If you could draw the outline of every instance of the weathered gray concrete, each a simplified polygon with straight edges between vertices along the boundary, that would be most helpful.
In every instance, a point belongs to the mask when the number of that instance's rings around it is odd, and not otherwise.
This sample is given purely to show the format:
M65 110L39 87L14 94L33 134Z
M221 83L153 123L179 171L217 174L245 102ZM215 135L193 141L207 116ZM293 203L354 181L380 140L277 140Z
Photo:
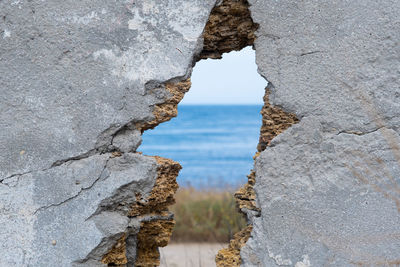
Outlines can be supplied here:
M1 117L0 148L5 153L0 153L0 177L49 168L53 163L88 153L94 149L103 150L112 144L112 137L120 128L130 122L151 120L153 104L162 102L165 92L152 91L144 85L154 80L160 82L189 75L193 55L201 49L199 41L213 1L177 1L162 3L155 1L126 1L116 2L98 1L2 1L0 6L1 48Z
M129 202L129 197L134 199L134 194L124 195L124 188L129 188L134 192L139 192L144 195L148 194L152 187L156 178L155 163L154 159L135 154L126 154L122 157L110 159L108 154L92 156L88 158L69 162L60 166L44 171L31 172L18 178L14 183L1 187L1 199L12 202L5 205L2 210L2 240L9 240L1 243L1 248L6 254L0 261L0 266L6 266L12 263L18 266L30 265L35 266L69 266L75 260L85 260L93 258L104 255L109 248L105 243L113 244L134 220L130 220L120 211L112 206L102 205L107 198L118 199L120 205L124 200ZM10 205L13 210L6 210Z
M0 1L0 252L0 266L105 266L100 261L122 235L127 233L127 257L132 267L136 254L136 233L143 218L129 218L127 214L136 194L149 195L157 176L157 163L155 159L135 153L142 139L138 127L154 120L153 109L156 104L163 103L170 94L160 84L167 81L179 81L189 77L194 56L202 50L201 34L215 0L133 1L7 1ZM399 1L381 0L293 1L250 0L253 20L260 25L255 46L260 74L271 82L270 102L298 115L300 122L274 139L271 145L256 160L256 193L261 216L249 215L254 228L251 237L241 253L243 266L365 266L394 265L400 263L400 90Z
M129 205L135 201L135 194L148 195L155 182L157 165L154 159L134 153L141 140L139 129L135 129L135 124L154 120L153 106L163 102L169 93L158 84L172 79L177 81L190 75L194 55L201 50L201 34L215 0L137 1L42 1L0 1L0 233L0 266L70 266L74 265L92 266L103 265L99 261L123 233L134 234L140 222L126 216ZM127 152L121 157L113 158L111 151ZM129 246L127 258L134 258L135 249Z
M259 72L272 83L273 89L270 95L271 103L296 114L301 121L274 139L271 145L257 158L255 166L257 203L261 209L261 217L251 217L254 228L250 239L241 252L243 266L394 266L400 263L400 82L400 35L399 26L400 2L387 0L377 1L368 0L350 1L285 1L250 0L253 20L260 24L255 45Z

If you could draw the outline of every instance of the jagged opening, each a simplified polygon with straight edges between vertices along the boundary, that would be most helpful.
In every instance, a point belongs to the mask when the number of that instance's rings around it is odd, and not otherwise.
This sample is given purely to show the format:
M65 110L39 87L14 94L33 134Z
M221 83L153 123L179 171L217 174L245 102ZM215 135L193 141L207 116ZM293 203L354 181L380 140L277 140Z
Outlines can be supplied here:
M247 46L253 45L255 38L255 32L257 25L253 23L250 14L247 1L231 1L227 0L220 3L215 6L211 13L203 34L204 40L203 49L195 61L209 58L220 59L223 53L240 50ZM217 265L235 266L240 264L240 249L247 240L250 235L251 230L251 226L247 226L238 233L231 242L228 249L222 250L217 256ZM238 191L235 195L238 206L243 211L251 209L258 213L258 209L255 206L255 197L252 188L254 181L254 174L252 171L248 178L249 182L244 188ZM254 150L250 148L250 151L255 151L257 136L254 139ZM265 86L266 82L264 79L263 84L259 86L260 89ZM148 154L160 154L155 151ZM156 118L158 113L156 107L155 112ZM177 116L176 112L173 112L172 116ZM258 98L262 99L263 92ZM146 148L144 143L142 150ZM251 160L252 156L247 156ZM241 89L245 92L245 88ZM151 126L147 128L152 128L152 124Z
M161 266L178 264L169 258L180 250L185 249L190 254L192 250L200 249L203 256L200 260L207 266L207 255L210 263L223 246L214 243L226 244L233 236L232 235L246 227L246 222L236 209L233 194L239 187L246 183L246 178L253 166L253 157L256 152L261 123L260 111L263 104L265 81L257 72L255 61L255 52L250 46L240 51L227 53L220 60L210 59L199 61L192 71L192 87L178 106L179 116L143 134L143 145L139 148L144 154L157 155L178 161L183 167L177 179L181 188L176 195L177 204L171 208L175 215L176 226L172 236L173 245L165 250ZM195 253L187 261L197 262ZM196 245L187 243L195 241ZM180 244L186 243L183 249Z
M156 266L160 264L158 247L166 246L169 240L174 223L173 219L168 212L168 206L174 203L174 195L177 189L177 185L175 179L181 167L178 163L171 160L156 157L158 168L157 179L149 196L136 195L136 203L131 208L130 217L139 217L144 215L152 217L149 221L142 221L139 232L135 235L120 238L110 252L104 256L103 262L111 266L134 262L136 266ZM223 53L240 50L247 46L252 46L255 39L255 32L258 26L253 22L250 14L248 1L244 0L225 0L218 2L211 12L203 33L203 50L194 58L194 62L207 58L220 59ZM146 89L163 94L167 93L162 103L155 105L153 110L154 120L134 123L125 127L128 131L134 130L142 133L146 130L152 129L160 123L169 120L177 115L177 105L182 99L185 93L189 90L191 82L188 73L185 77L177 78L164 82L152 81L146 85ZM261 113L263 117L258 151L255 156L269 145L272 138L296 122L295 116L284 112L278 108L270 107L268 99L269 89L274 88L270 84L264 95L264 105ZM216 260L217 266L239 266L241 262L240 250L250 237L252 226L248 225L235 234L228 247L219 251ZM256 215L259 211L256 205L253 187L257 174L251 170L247 183L235 194L237 205L240 211L248 217ZM131 242L136 243L136 252L127 254L128 246ZM156 155L160 153L156 152L151 154Z

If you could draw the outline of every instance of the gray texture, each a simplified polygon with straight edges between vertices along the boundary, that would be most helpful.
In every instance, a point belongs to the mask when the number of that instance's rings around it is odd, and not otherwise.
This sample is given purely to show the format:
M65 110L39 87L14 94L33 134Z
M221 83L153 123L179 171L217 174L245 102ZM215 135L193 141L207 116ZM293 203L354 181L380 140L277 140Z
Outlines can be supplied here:
M241 252L244 266L391 266L400 262L400 83L400 30L400 2L387 0L377 1L364 0L348 1L285 1L250 0L253 20L260 24L255 45L259 71L272 85L270 102L298 116L301 121L273 140L271 145L255 161L257 202L261 210L261 215L249 217L254 228L251 237Z
M0 62L1 105L0 120L0 177L48 168L56 162L86 154L90 151L108 149L114 134L131 122L148 121L152 119L152 105L163 102L165 92L152 91L144 84L154 81L162 82L190 75L193 55L200 49L199 41L213 1L172 1L168 2L150 1L88 1L1 1L0 6L1 55Z
M0 266L101 266L100 259L123 233L128 233L128 258L131 267L135 259L135 235L141 223L126 216L130 204L135 201L135 192L147 197L155 182L157 165L154 159L135 153L141 141L140 129L135 129L135 124L152 121L154 105L165 101L169 94L162 86L153 87L167 81L178 81L190 75L194 56L201 50L201 35L215 0L136 1L43 1L0 1L0 233ZM125 152L122 157L115 158L115 151Z
M0 266L104 266L99 261L123 234L127 234L127 257L132 267L136 254L136 236L141 220L157 219L150 216L131 218L126 216L130 206L135 200L135 192L147 197L155 183L157 164L154 159L135 153L141 141L140 129L134 127L152 121L154 105L164 102L168 94L159 84L168 81L179 81L190 76L193 59L202 49L201 34L215 0L136 1L7 1L0 1L0 249ZM253 20L260 25L255 46L260 74L271 82L270 103L296 114L301 121L274 139L272 143L255 161L257 202L261 210L260 216L248 214L254 229L251 237L241 253L244 266L374 266L396 264L400 261L400 148L399 27L400 2L385 0L322 1L250 0ZM115 157L115 151L122 152L122 157Z
M109 206L103 206L102 200L107 198L120 199L118 203L122 206L126 187L132 187L131 194L138 193L145 195L149 194L156 179L156 163L154 159L134 153L126 153L121 157L109 158L109 154L95 155L88 158L69 162L45 171L39 171L20 176L14 183L0 186L1 220L1 232L2 240L8 240L0 244L3 256L0 260L0 266L9 266L13 264L17 266L71 266L72 262L77 261L95 260L105 254L122 234L130 231L128 226L133 223L135 219L129 219L125 212ZM137 231L139 227L133 227L132 231Z

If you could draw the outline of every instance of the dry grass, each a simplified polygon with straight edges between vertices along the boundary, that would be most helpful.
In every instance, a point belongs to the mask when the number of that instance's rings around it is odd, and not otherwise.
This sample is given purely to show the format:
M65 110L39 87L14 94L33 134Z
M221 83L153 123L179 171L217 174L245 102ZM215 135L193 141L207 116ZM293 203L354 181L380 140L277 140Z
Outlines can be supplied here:
M180 188L176 195L176 203L171 208L175 215L176 224L172 236L172 241L179 242L229 242L233 234L239 231L247 225L243 215L237 211L234 197L232 192L209 191L203 190L196 190L192 188Z

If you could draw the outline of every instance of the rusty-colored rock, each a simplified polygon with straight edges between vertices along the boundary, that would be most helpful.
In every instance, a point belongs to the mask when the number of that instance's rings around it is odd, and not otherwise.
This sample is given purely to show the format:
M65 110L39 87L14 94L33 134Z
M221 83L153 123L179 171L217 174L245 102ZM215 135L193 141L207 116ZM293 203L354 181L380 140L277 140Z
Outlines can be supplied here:
M259 143L257 147L258 151L253 159L256 159L260 153L270 145L272 139L287 129L292 125L298 122L298 118L294 114L286 112L279 108L272 106L269 102L269 90L267 86L264 97L264 105L261 111L262 117L262 126L261 126ZM216 262L218 267L233 266L240 266L241 262L240 254L240 250L248 240L251 234L252 226L248 225L245 229L234 235L234 238L231 240L228 248L219 251L216 257ZM253 187L255 183L255 172L253 169L248 177L248 183L238 190L235 194L236 201L238 206L241 211L248 210L256 211L257 213L261 211L256 204L256 195Z
M176 181L176 177L177 177L181 168L182 168L180 164L172 160L156 156L154 157L158 163L157 174L157 178L154 186L151 192L149 197L146 199L142 199L140 195L137 195L137 200L135 204L131 207L129 214L131 217L153 213L160 213L168 210L167 207L175 203L174 195L178 189L178 185Z
M154 267L160 265L160 255L157 247L163 247L167 245L170 239L175 222L175 221L171 219L169 220L162 220L146 221L141 223L140 231L137 237L138 241L137 248L137 255L135 265L137 267Z
M286 112L281 109L277 107L272 106L269 102L269 90L267 86L263 100L264 98L264 105L261 111L262 119L262 126L261 126L259 143L257 147L259 152L265 150L272 140L275 137L286 130L292 125L298 123L298 120L295 114Z
M138 243L137 248L137 254L135 266L151 267L159 265L159 256L158 247L166 246L168 244L175 222L170 216L168 210L168 206L175 203L174 196L178 187L176 178L181 168L180 164L169 159L154 156L158 164L157 171L157 177L150 195L146 198L141 197L139 193L136 196L136 203L132 206L128 216L135 217L153 214L157 214L160 219L146 220L142 221L139 232L137 236ZM102 262L111 266L125 266L128 262L126 252L126 242L127 236L125 233L107 254L102 257Z
M246 177L248 177L248 182L235 193L235 196L237 204L240 210L246 209L255 211L259 212L260 210L256 205L255 199L256 199L255 191L254 191L253 187L255 183L255 172L252 170L250 174Z
M111 250L106 254L104 255L102 259L102 263L114 266L121 266L127 264L128 262L126 255L126 234L123 234L118 240Z
M176 180L176 178L181 168L180 164L172 160L156 156L153 158L155 158L158 164L157 173L157 178L149 197L144 199L139 195L137 195L137 201L131 208L129 215L130 217L141 216L151 214L157 214L165 217L165 219L159 219L141 222L141 226L137 238L138 238L137 253L135 266L151 267L160 265L158 247L162 247L168 244L175 222L173 219L167 218L168 214L168 206L169 206L175 203L174 196L178 187Z
M203 34L204 42L203 49L198 59L214 58L215 59L221 58L222 54L223 53L241 49L254 43L255 37L255 32L259 26L254 23L250 15L248 0L225 0L221 4L214 7L211 13Z
M155 106L153 112L155 119L149 122L139 123L136 124L136 128L142 131L142 132L146 130L155 128L158 125L163 122L168 121L172 118L177 116L178 113L177 108L178 103L182 100L185 94L191 87L191 83L190 78L188 79L174 83L166 83L165 88L171 95L166 101L162 103Z
M214 7L211 13L203 34L204 42L203 50L197 59L212 58L221 58L223 53L241 49L254 43L256 30L258 26L252 21L247 0L226 0ZM136 195L137 202L131 207L129 216L133 217L148 214L166 214L168 206L174 204L174 195L178 187L175 179L181 168L179 164L171 160L155 157L159 165L157 179L150 196L145 199L140 195ZM174 224L173 220L157 220L148 222L143 222L138 237L138 250L136 266L158 266L159 262L158 247L167 245ZM261 113L263 117L263 121L260 133L260 141L258 147L259 152L265 149L274 137L298 121L295 116L269 104L268 95L269 91L267 89L264 98L265 103ZM155 106L153 112L155 119L149 122L139 123L135 126L142 131L154 128L159 124L177 116L177 106L191 86L190 79L174 83L164 83L165 87L170 94L169 98L163 103ZM245 229L236 234L230 243L229 248L221 250L216 257L218 266L240 266L240 249L250 237L252 226L248 225ZM248 183L235 193L239 210L245 210L260 211L255 202L256 197L253 187L255 183L255 174L253 170L248 177Z
M240 266L241 263L240 250L245 244L249 238L252 230L252 225L248 225L247 227L243 229L239 232L235 234L233 239L231 240L228 248L221 249L216 256L216 263L218 267L225 267Z

